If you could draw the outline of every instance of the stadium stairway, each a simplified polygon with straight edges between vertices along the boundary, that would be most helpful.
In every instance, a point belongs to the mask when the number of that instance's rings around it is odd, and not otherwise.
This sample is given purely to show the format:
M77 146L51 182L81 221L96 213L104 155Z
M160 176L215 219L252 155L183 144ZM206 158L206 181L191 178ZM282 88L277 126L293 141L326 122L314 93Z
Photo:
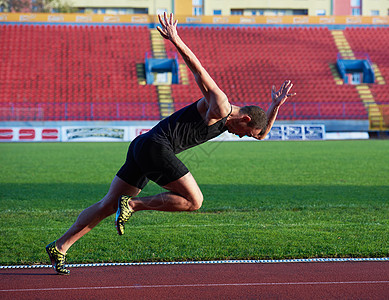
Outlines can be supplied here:
M137 73L138 83L140 85L146 85L146 81L145 74L144 65L143 63L139 63L137 64L136 65L136 69Z
M174 111L174 104L172 96L172 92L171 85L163 84L165 85L158 85L157 88L158 99L160 110L160 115L162 119L167 117L171 115ZM157 29L150 29L150 35L153 54L153 58L162 59L167 57L164 39L161 36Z
M336 64L331 64L329 65L331 72L331 73L335 81L336 85L342 85L343 83L343 79L341 78L336 66Z
M366 84L362 84L355 87L357 91L359 96L365 107L368 112L369 117L370 129L378 128L383 122L383 116L379 107L376 102L372 93L368 85ZM339 30L334 30L330 32L333 36L336 45L342 58L352 60L356 59L356 57L343 31ZM379 73L379 82L376 83L381 83L385 81L384 80L379 70L378 66L375 63L373 66L375 74ZM339 84L339 80L337 77L337 72L331 69L333 75L336 83Z
M355 59L355 57L350 45L349 44L345 36L344 35L343 31L339 30L334 30L330 32L332 34L336 45L340 53L344 59Z
M165 118L171 115L174 111L174 105L172 95L171 86L167 85L158 85L157 87L157 91L159 102L160 112L161 118Z
M162 58L167 58L166 51L163 39L160 35L157 29L151 29L150 32L151 44L154 58L159 58L164 59Z
M189 80L188 75L187 68L186 64L181 64L183 63L179 64L180 83L184 85L188 85L189 84Z
M384 77L382 75L380 70L379 69L377 64L375 63L372 64L372 65L376 79L377 84L381 85L385 85L386 83Z

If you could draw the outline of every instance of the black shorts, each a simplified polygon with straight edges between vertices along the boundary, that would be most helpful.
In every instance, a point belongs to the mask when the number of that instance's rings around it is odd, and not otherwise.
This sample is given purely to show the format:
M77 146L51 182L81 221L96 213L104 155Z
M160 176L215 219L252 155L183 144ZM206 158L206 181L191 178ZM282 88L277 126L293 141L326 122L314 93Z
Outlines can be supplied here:
M138 187L139 189L143 189L150 179L161 186L164 186L180 178L188 173L189 171L185 165L178 159L172 150L168 147L153 141L148 138L141 135L132 141L129 147L126 160L124 164L116 175L123 180L131 185Z

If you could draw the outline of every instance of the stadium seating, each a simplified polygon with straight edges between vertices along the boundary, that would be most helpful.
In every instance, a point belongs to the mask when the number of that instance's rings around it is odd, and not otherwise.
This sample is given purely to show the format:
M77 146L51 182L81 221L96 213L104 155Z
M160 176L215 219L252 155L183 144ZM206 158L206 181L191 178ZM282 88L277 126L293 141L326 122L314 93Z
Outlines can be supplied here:
M136 64L144 63L145 53L151 50L150 32L146 26L56 25L22 25L0 25L1 38L0 49L0 120L29 120L33 119L52 120L143 120L147 119L156 120L160 118L156 86L138 84ZM179 32L183 39L198 57L211 75L228 96L231 102L237 105L260 105L266 110L270 101L270 90L274 83L278 89L283 80L290 79L295 85L293 89L298 95L280 111L279 118L285 120L314 119L367 119L367 113L354 86L346 85L336 85L330 66L336 63L337 48L329 28L301 27L200 27L180 26ZM384 49L389 39L389 31L385 28L347 28L344 33L354 51L367 52L378 66L384 78L389 78L389 58ZM172 85L172 94L176 110L202 96L194 80L193 76L189 75L189 84ZM387 85L369 85L377 103L389 103ZM171 43L165 40L166 51L176 51ZM184 61L179 56L179 63Z
M230 28L226 27L216 28L190 27L184 27L179 29L183 39L194 52L200 57L203 64L218 84L227 94L232 102L238 105L250 105L270 101L270 90L273 84L280 85L286 78L291 80L295 83L294 91L298 94L293 100L295 107L284 107L280 113L280 119L335 118L350 118L355 119L366 118L367 114L354 87L346 85L336 85L330 69L330 64L336 63L337 49L329 29L325 28L294 28L240 27ZM187 95L201 94L192 87L196 84L191 76L189 86L173 86L173 94L176 102L186 102L191 101ZM347 105L347 109L353 107L352 111L357 112L356 116L349 111L345 112L343 102L352 102L354 105ZM326 103L324 111L318 107L320 102ZM167 50L174 50L171 44L166 42Z
M3 112L7 111L5 103L12 103L14 111L22 111L21 103L30 103L34 107L40 107L44 119L97 119L101 114L101 119L139 119L143 118L152 119L159 119L159 114L157 93L154 86L140 86L137 81L136 64L144 62L145 52L151 50L151 43L149 37L149 29L145 26L117 26L27 25L1 25L0 59L4 63L0 64L0 102L2 102ZM133 103L130 108L127 103Z

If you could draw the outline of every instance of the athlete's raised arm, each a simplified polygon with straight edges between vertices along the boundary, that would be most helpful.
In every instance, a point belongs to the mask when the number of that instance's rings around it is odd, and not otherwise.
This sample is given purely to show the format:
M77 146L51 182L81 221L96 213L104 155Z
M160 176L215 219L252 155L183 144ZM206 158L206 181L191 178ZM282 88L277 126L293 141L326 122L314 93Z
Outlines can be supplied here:
M281 88L277 91L276 92L274 84L272 87L271 94L272 102L266 113L267 117L267 125L265 131L260 134L257 139L263 140L266 136L270 131L275 121L278 114L278 111L281 105L284 104L288 97L292 97L296 95L296 93L291 94L289 93L293 85L289 79L282 84Z
M224 118L230 111L231 107L225 94L217 85L202 65L196 56L182 40L177 33L177 26L178 20L174 20L173 13L169 17L165 11L164 15L158 15L161 26L156 27L164 39L169 39L176 48L193 74L198 85L210 108L209 111L215 114L210 118Z

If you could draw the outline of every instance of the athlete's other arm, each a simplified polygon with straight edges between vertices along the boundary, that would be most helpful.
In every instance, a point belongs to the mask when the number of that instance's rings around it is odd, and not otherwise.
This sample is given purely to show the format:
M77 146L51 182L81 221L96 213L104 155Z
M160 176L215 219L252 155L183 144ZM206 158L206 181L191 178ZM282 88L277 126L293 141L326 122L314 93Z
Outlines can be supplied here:
M183 41L179 36L176 27L179 20L175 20L172 13L169 17L165 11L164 15L158 15L162 27L158 26L157 28L163 38L170 40L176 48L193 74L197 83L209 106L209 111L213 116L207 116L211 119L216 119L225 117L229 113L231 108L226 95L224 93L217 85L202 65L195 55Z
M288 98L296 95L296 93L290 94L289 92L293 86L293 85L289 79L282 84L281 88L277 91L276 92L274 84L272 87L271 94L272 102L266 113L267 117L267 125L265 131L260 134L256 139L263 140L270 131L275 121L278 114L278 111L281 105L285 103L285 102Z

